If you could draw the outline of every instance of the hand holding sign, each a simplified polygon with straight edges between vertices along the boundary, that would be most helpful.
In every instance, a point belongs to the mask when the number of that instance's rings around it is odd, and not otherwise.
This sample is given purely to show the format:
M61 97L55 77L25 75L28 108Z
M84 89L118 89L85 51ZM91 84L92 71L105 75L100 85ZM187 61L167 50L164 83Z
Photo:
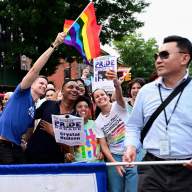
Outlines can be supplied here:
M114 79L116 75L112 74L113 73L116 71L117 71L117 58L113 56L103 56L94 59L94 80L92 84L92 90L99 89L97 88L103 89L108 92L110 92L114 91L114 87L113 82L112 80ZM108 76L108 77L106 76L107 74Z
M51 135L55 136L54 135L54 133L52 124L49 123L49 122L42 120L40 122L41 129L45 131Z
M56 142L65 144L70 146L83 145L85 142L84 126L84 122L82 117L78 117L70 115L52 115L52 121L54 133L56 141Z
M105 76L106 74L106 78L109 80L112 80L117 79L117 72L113 71L115 70L110 69L108 71L107 69Z
M118 79L117 72L113 70L109 69L111 70L106 71L106 76L108 80L113 80L114 85L115 89L116 87L120 87L121 83Z

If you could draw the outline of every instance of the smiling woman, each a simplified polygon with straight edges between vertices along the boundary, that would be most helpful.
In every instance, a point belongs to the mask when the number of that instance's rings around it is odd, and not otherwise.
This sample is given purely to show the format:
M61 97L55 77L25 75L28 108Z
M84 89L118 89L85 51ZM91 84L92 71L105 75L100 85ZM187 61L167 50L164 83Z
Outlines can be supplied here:
M106 72L106 77L112 80L114 84L116 97L116 102L111 103L109 97L105 91L101 89L96 89L93 93L93 99L96 105L96 106L100 108L101 112L95 121L96 125L96 134L101 146L103 152L108 162L113 162L122 161L122 157L125 149L124 143L126 135L127 123L126 125L128 114L125 102L123 98L120 82L118 81L116 72L111 70ZM117 166L115 167L108 167L108 186L110 192L120 192L124 191L137 192L137 169L124 169L123 166Z

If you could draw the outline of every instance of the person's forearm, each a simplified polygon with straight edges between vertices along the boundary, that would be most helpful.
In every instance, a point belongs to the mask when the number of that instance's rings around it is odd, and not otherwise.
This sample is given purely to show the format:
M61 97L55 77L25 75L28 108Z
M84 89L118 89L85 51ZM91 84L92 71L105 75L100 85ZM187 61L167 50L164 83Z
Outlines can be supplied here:
M37 74L38 75L40 71L47 62L50 57L54 51L60 44L56 39L50 46L37 60L34 64L32 68L31 69L31 70L34 74L35 75Z
M125 146L131 145L136 147L135 148L138 150L139 149L141 145L140 140L140 131L137 131L131 130L128 128L127 127L125 140L124 143L125 141Z
M104 152L102 148L102 150L103 152L105 157L107 158L109 162L116 162L116 161L113 157L110 151L109 152L109 148L108 150L104 149L105 150Z
M118 104L124 108L125 108L125 102L123 96L122 90L120 82L116 79L114 80L115 92L116 100Z
M112 162L116 162L111 153L109 149L107 144L104 143L106 142L100 142L102 151L104 155L108 160L108 161Z
M52 54L54 50L54 48L50 47L38 58L38 59L34 64L30 70L29 73L31 73L36 76L37 74L38 76L41 69L42 69L47 62L50 57Z
M37 60L29 71L26 75L22 80L21 85L21 89L24 89L29 88L38 76L41 70L47 62L50 57L54 51L56 47L58 47L62 42L64 38L64 33L59 33L57 36L57 37L53 43L50 46Z

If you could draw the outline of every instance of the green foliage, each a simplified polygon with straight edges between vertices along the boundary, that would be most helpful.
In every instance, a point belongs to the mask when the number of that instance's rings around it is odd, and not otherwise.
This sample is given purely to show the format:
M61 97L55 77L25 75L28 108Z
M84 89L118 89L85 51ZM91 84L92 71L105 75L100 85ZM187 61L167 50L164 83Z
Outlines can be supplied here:
M20 55L24 54L33 59L33 62L43 53L54 39L59 31L63 31L63 21L66 19L76 19L77 17L90 1L88 0L45 0L5 0L0 2L0 9L1 31L0 38L1 42L0 49L4 52L3 61L3 65L7 67L5 68L20 71ZM141 13L144 8L149 5L143 0L115 0L111 1L105 0L96 0L95 4L97 19L99 24L102 24L101 41L104 43L108 42L112 39L119 39L129 32L133 32L137 28L143 25L143 23L139 21L134 17L135 13ZM49 74L53 73L56 66L56 62L55 58L61 53L64 53L64 56L72 56L77 55L80 57L76 50L72 47L62 45L43 70L43 73L49 72Z
M139 35L135 34L129 34L131 35L124 36L122 41L115 41L114 44L118 50L120 54L120 59L122 60L123 64L131 68L132 77L142 77L146 79L148 79L154 70L154 59L153 57L155 52L157 52L158 47L155 39L150 39L146 41L142 38L140 34Z
M121 40L124 35L134 32L137 28L141 27L144 23L140 21L139 22L135 15L141 13L144 9L146 7L150 4L145 2L145 0L110 0L112 1L106 0L96 0L97 17L100 23L103 27L101 37L102 44L103 43L109 42L109 40Z
M2 39L2 45L1 49L5 53L3 65L8 69L12 69L14 65L17 67L13 68L19 70L20 66L19 60L20 56L24 54L31 58L35 61L40 55L43 52L48 48L50 44L54 39L59 31L62 31L63 25L63 20L66 16L67 10L67 6L61 1L57 1L49 0L51 1L41 0L36 1L24 0L18 0L16 1L7 0L0 2L1 9L0 13L2 32L1 41ZM49 66L49 71L54 71L55 66L51 63ZM43 70L46 71L46 69Z

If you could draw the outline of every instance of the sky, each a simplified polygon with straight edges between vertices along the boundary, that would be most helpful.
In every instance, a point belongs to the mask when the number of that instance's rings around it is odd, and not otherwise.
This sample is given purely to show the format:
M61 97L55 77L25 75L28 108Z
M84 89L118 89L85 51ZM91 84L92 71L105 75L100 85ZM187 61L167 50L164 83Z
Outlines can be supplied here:
M147 40L150 38L155 38L159 47L162 43L164 37L171 35L178 35L183 36L187 38L192 41L192 13L191 15L192 9L192 0L146 0L146 2L150 2L149 6L145 8L144 13L140 14L137 16L138 20L143 21L145 25L141 28L136 31L140 33L141 33L143 38ZM103 49L108 52L112 55L119 57L119 54L113 49L108 45L103 46L105 47L102 46Z
M146 8L145 9L145 13L140 14L138 17L141 21L145 22L144 27L141 28L137 31L141 33L145 40L147 40L150 38L155 38L157 41L158 45L161 45L164 37L171 35L178 35L183 36L189 38L192 42L192 19L191 15L192 9L192 0L147 0L145 1L152 3Z

